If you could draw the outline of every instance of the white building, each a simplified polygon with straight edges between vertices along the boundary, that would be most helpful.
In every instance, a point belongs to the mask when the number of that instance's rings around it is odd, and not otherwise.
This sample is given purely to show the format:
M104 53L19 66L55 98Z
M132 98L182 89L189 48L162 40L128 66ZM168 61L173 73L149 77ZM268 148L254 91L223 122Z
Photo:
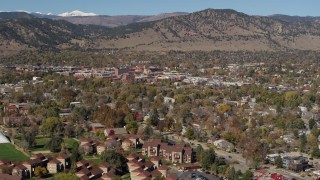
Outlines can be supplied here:
M1 133L3 132L0 132L0 144L9 143L10 143L10 142L6 136Z

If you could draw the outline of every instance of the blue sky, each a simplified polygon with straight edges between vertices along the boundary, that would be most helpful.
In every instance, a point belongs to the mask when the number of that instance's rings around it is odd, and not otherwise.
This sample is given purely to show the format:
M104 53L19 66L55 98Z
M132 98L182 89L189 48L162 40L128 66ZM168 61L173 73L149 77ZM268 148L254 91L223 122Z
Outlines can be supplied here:
M166 12L193 12L209 8L218 9L233 9L251 15L264 15L281 14L307 16L320 16L319 6L320 8L320 0L0 0L0 11L8 11L23 10L31 12L37 12L58 14L75 10L80 10L86 12L91 12L102 15L151 15Z

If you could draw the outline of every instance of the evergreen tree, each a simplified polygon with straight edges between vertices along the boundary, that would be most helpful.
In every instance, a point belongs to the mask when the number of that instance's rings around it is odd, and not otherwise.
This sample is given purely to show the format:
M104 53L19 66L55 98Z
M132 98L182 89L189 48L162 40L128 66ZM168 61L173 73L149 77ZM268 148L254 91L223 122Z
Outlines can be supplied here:
M282 166L282 162L283 164L281 156L277 156L275 159L274 165L275 164L277 168L281 168Z

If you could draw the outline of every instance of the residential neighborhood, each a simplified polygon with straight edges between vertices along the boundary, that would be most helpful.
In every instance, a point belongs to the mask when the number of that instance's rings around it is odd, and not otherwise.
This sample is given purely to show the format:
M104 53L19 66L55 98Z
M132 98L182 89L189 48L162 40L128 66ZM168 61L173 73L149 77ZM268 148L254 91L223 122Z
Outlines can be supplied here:
M246 179L259 179L263 178L276 179L309 179L318 177L320 152L319 147L319 115L318 92L315 86L317 79L313 79L316 69L312 67L301 67L302 71L291 71L299 65L283 65L275 67L264 63L249 63L247 64L230 64L224 67L216 66L206 69L200 69L196 76L183 68L176 68L142 65L119 67L96 68L92 67L57 67L33 66L1 67L0 85L1 99L1 142L20 154L18 158L14 156L7 158L0 155L2 176L14 176L21 179L37 177L48 178L71 173L81 179L158 179L178 179L183 177L204 179L227 178L232 175ZM279 79L280 75L297 79L284 78ZM299 78L302 73L304 78Z

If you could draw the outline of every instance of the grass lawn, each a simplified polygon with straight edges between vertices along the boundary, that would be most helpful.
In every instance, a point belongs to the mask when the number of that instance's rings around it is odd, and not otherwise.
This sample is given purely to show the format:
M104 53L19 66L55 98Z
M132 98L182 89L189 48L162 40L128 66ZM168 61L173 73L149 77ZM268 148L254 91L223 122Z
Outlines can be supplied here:
M72 138L64 138L64 142L65 144L67 149L71 149L73 144L76 142L78 142Z
M36 145L32 148L30 149L33 151L45 151L49 149L45 147L48 142L49 142L51 138L45 137L37 137L36 140ZM71 138L64 138L64 143L65 143L67 148L70 149L72 146L74 142L75 142L77 141Z
M42 151L47 150L49 149L45 148L45 146L50 140L50 138L36 138L36 145L32 148L30 149L33 151Z
M104 162L99 158L101 157L98 156L84 155L83 158L88 161L94 163L95 165L99 165Z
M17 160L25 160L29 159L28 157L21 152L16 149L12 144L0 144L0 159Z

